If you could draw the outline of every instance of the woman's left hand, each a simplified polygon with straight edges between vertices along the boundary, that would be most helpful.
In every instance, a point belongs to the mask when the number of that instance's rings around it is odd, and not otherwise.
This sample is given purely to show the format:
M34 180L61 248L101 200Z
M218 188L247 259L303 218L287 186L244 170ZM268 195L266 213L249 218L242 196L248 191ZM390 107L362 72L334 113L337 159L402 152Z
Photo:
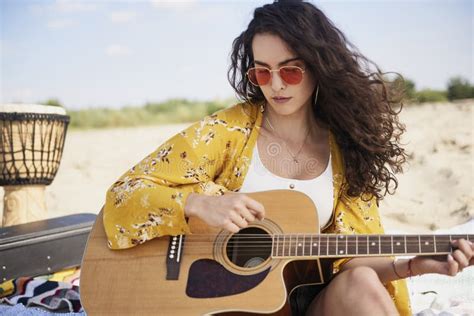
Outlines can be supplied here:
M453 240L452 245L456 248L454 252L445 256L432 256L428 257L424 256L413 257L411 267L413 275L420 275L430 273L435 273L453 276L460 272L466 267L474 265L474 244L464 239L457 240Z

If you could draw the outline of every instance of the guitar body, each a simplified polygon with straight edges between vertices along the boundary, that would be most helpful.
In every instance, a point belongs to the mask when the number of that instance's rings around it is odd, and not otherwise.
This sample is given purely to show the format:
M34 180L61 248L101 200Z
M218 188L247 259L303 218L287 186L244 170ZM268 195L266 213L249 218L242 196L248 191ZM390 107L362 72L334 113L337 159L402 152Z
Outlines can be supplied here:
M123 250L112 250L108 248L102 220L102 211L98 216L88 240L81 267L81 301L88 315L120 314L129 315L207 315L216 314L239 315L243 313L258 314L291 315L288 296L299 285L324 283L321 261L314 257L302 258L272 258L272 234L293 233L319 234L319 223L316 209L311 199L302 193L288 190L275 190L247 194L265 205L266 216L264 220L250 223L248 227L235 234L211 227L192 217L189 222L192 234L175 238L168 236L153 239L135 247ZM249 249L249 239L253 246Z

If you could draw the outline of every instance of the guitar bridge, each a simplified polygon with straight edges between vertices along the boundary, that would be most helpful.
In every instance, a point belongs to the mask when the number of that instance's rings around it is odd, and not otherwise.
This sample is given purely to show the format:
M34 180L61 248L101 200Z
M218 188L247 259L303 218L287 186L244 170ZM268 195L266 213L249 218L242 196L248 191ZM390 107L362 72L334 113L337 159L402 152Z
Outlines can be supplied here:
M167 258L166 263L167 271L166 280L179 280L179 275L181 262L181 258L183 250L185 235L179 235L177 236L170 236L169 240L169 244L167 254Z

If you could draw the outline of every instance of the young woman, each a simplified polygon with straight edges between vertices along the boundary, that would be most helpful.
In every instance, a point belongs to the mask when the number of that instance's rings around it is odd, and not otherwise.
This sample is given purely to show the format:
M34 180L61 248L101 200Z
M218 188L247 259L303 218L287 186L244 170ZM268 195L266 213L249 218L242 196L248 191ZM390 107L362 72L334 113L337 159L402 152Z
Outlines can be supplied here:
M111 249L128 248L159 236L191 233L185 217L197 217L208 224L234 233L265 216L264 206L244 193L274 189L298 190L307 194L317 206L321 232L326 233L361 234L383 233L378 212L378 203L389 190L390 182L397 184L393 172L401 172L406 155L398 140L404 129L392 107L402 104L384 80L380 70L368 74L367 61L319 9L312 4L300 1L279 1L256 9L248 27L233 43L229 81L243 102L204 118L168 140L125 174L108 190L104 214L104 224ZM444 260L422 257L395 261L389 257L344 259L335 262L332 280L321 291L301 290L293 301L294 313L300 315L380 315L411 314L404 277L429 273L455 274L473 263L473 245L462 239L454 243L456 250Z

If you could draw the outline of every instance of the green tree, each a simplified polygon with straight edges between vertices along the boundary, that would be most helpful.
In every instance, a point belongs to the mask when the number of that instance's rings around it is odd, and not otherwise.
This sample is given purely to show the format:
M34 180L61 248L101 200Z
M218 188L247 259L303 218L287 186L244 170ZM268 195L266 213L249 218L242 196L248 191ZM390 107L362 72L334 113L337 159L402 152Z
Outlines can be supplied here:
M403 76L399 75L393 81L389 81L389 89L392 90L392 96L403 99L409 103L416 102L416 96L415 85L414 81L413 81L409 79L405 79Z
M474 88L467 79L463 78L459 76L457 76L452 78L448 81L447 90L447 96L449 100L472 98L474 97Z
M427 89L422 89L424 90L417 91L416 94L416 98L417 102L421 103L428 102L440 102L447 101L446 91Z
M49 99L44 102L40 102L40 104L48 105L53 106L64 107L61 103L57 98L51 98Z

